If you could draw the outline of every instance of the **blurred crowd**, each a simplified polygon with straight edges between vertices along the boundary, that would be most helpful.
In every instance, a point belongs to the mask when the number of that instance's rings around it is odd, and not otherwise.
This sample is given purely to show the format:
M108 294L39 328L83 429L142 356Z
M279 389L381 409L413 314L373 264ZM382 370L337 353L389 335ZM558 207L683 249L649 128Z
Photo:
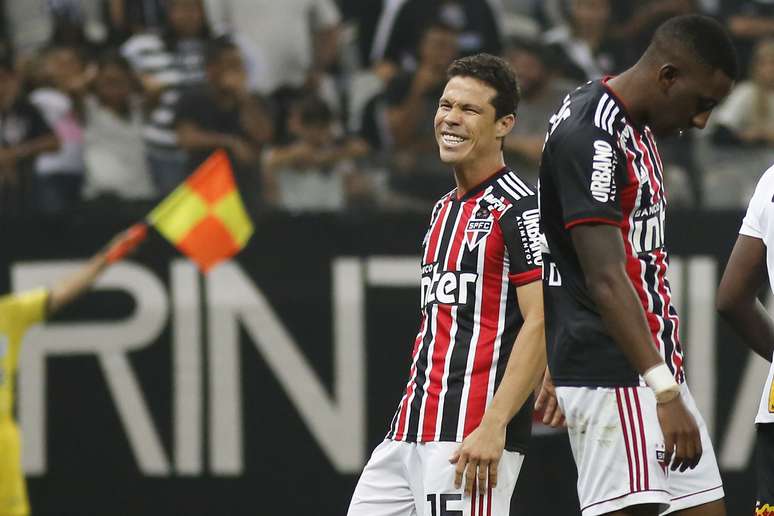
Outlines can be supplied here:
M530 181L535 181L547 120L569 91L586 81L623 71L641 54L657 24L674 15L700 11L722 20L736 40L745 72L726 102L714 112L709 129L660 142L672 204L701 209L744 207L760 174L774 161L774 1L768 0L8 0L0 1L0 217L65 217L92 203L115 207L156 202L182 181L216 148L228 151L243 197L251 211L326 212L381 210L424 211L453 184L448 167L440 163L431 125L448 64L456 57L483 51L504 56L518 73L522 93L514 132L505 140L506 162Z

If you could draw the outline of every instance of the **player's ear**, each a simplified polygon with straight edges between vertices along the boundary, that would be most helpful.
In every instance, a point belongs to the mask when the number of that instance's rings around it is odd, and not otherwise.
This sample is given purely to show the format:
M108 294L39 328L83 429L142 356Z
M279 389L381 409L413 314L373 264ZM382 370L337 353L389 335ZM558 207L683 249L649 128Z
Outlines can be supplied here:
M516 122L516 118L514 114L509 114L499 118L496 122L496 134L497 138L502 138L509 134L513 128Z
M661 89L665 92L669 90L676 81L679 75L679 69L675 65L670 63L666 63L659 68L658 73L658 82Z

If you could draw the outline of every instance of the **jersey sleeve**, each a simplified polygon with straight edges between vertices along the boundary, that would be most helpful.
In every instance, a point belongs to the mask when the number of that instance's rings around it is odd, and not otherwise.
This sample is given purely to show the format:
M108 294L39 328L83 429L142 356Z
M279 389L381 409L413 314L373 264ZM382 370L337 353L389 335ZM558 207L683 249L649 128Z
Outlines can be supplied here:
M42 288L33 290L9 295L4 297L0 302L0 310L6 311L8 318L13 324L12 330L16 333L20 334L25 332L29 327L43 320L45 316L46 303L48 298L48 291Z
M542 271L542 258L540 246L539 212L537 204L537 196L532 195L519 200L500 216L499 222L509 260L509 277L512 283L518 287L541 279Z
M625 178L624 162L620 158L618 144L613 136L595 127L588 127L575 128L572 133L557 141L553 142L550 156L552 175L561 205L565 227L568 229L579 224L596 223L619 225L623 219L618 193L620 184Z
M774 166L764 173L757 185L754 193L750 201L739 231L739 234L760 239L765 241L767 232L766 224L765 211L774 201Z

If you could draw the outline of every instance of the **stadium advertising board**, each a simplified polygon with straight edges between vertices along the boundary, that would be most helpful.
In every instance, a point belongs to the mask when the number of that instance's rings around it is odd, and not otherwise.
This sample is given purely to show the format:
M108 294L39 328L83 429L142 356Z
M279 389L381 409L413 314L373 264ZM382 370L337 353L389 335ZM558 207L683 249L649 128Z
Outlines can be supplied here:
M98 282L95 291L46 324L31 331L26 339L18 382L18 418L24 434L24 462L34 514L221 515L344 515L353 485L372 448L382 439L404 385L420 302L418 251L426 218L403 216L386 218L276 217L257 223L255 236L241 255L201 277L194 266L156 236L134 257L111 268ZM739 213L672 214L666 232L673 256L669 277L679 310L690 385L711 430L724 476L731 515L747 512L752 502L752 478L749 468L754 439L753 418L767 364L749 355L714 315L714 292L738 225ZM62 277L125 224L105 221L53 229L34 222L4 229L4 240L15 243L0 256L0 290L23 289ZM514 515L547 514L544 504L563 507L562 514L573 514L574 473L564 435L536 436L514 499Z

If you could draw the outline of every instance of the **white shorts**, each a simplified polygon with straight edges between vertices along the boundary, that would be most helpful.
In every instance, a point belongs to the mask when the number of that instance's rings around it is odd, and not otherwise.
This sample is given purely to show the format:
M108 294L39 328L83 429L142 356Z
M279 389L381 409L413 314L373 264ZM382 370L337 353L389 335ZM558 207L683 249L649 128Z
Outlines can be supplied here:
M474 493L467 497L462 490L454 487L455 465L448 462L459 443L447 442L411 443L386 440L377 447L366 465L355 489L348 511L348 516L460 516L499 516L509 514L512 495L524 458L521 453L505 451L498 466L498 484L483 496Z
M664 450L663 435L658 421L655 396L648 387L594 388L561 386L556 389L559 404L566 417L571 447L578 471L578 494L583 516L601 515L637 504L660 504L662 515L724 498L722 483L714 452L705 423L686 384L681 386L683 402L696 419L701 435L703 454L697 467L683 472L668 470L662 461Z

